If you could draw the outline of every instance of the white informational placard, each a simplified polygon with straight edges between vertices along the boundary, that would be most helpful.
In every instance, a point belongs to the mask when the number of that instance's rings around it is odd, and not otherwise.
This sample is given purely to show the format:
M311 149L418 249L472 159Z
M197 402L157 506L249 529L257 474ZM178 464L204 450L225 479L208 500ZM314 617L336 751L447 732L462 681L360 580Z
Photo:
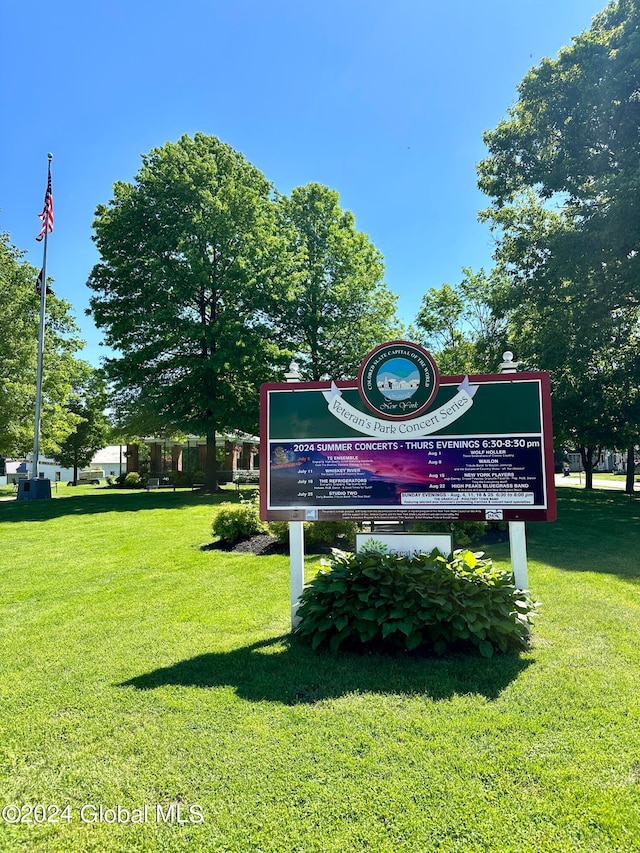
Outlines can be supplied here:
M445 534L430 534L408 533L386 534L374 532L370 533L356 533L356 554L366 550L411 557L417 554L425 553L429 554L436 548L445 558L452 554L452 536Z

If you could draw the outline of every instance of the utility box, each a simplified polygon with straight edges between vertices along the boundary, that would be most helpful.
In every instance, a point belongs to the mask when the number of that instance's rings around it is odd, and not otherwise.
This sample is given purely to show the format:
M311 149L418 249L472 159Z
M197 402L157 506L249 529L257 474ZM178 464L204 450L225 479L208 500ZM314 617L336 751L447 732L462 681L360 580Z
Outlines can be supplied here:
M46 478L39 478L37 479L21 479L18 483L18 489L17 500L36 500L51 499L51 481Z

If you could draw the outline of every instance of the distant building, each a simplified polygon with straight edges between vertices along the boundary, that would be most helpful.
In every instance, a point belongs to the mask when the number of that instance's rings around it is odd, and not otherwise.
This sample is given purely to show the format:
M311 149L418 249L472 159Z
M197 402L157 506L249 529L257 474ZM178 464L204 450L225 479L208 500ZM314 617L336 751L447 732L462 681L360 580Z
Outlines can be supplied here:
M204 472L207 447L205 438L189 435L185 441L147 437L140 443L126 445L126 472L150 473L155 476L176 472ZM238 432L217 436L216 445L219 473L231 480L234 474L240 471L250 472L257 471L259 462L259 438L242 433ZM148 448L149 459L142 459L140 444Z
M91 462L91 467L103 468L106 476L116 477L123 473L126 473L127 457L126 455L127 445L112 445L99 450L93 458Z
M97 479L114 478L133 471L154 476L166 475L172 472L202 472L205 466L206 450L206 439L189 435L185 441L147 437L136 443L108 446L96 452L89 466L79 469L85 480L91 470ZM259 441L257 437L238 432L217 437L216 443L220 481L231 480L237 472L253 472L258 470L259 450ZM73 482L73 469L64 468L48 458L40 457L38 465L38 477L47 478L54 482ZM24 460L10 461L5 462L6 476L0 478L0 485L31 478L31 463Z
M116 445L103 448L95 454L89 466L84 467L78 470L83 471L94 470L98 479L102 479L110 476L115 478L121 473L126 472L126 445ZM72 482L74 473L72 468L64 468L50 458L40 457L38 464L38 477L49 479L53 482ZM10 484L21 479L28 479L31 475L31 464L24 460L6 461L6 478L4 482Z
M599 473L608 472L626 473L627 459L626 453L604 449L599 452L593 463L593 471ZM576 473L583 470L582 460L580 452L576 450L570 450L563 453L565 460L569 463L570 471Z

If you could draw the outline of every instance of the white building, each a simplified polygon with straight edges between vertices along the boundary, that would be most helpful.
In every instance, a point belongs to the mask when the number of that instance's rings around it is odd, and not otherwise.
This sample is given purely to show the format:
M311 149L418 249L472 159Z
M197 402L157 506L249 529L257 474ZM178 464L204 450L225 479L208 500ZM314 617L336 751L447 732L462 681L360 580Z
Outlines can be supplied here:
M92 459L90 466L78 470L80 471L95 471L96 479L103 479L107 477L116 477L126 472L126 445L114 445L105 447L97 452ZM54 482L60 482L64 483L73 481L73 469L63 467L49 458L41 457L38 464L38 477L47 478ZM6 461L6 483L10 484L21 479L27 479L31 477L31 461Z

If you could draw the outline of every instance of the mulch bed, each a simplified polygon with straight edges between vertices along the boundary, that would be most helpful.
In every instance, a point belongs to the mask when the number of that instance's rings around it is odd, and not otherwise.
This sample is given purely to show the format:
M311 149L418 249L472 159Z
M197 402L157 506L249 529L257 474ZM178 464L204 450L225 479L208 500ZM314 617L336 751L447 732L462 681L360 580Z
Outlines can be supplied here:
M222 540L201 545L200 550L214 550L226 552L243 553L261 555L289 554L288 544L282 544L274 537L268 534L259 534L232 544ZM312 545L306 545L305 554L331 554L331 548L327 546Z
M200 549L204 551L213 550L229 552L262 555L289 554L288 544L282 544L274 537L268 534L258 534L231 544L222 540L201 545ZM508 540L508 530L490 529L480 541L467 546L473 550ZM304 548L307 554L318 553L331 554L331 547L308 545ZM347 547L343 545L339 547Z
M258 555L283 554L288 554L288 546L282 544L274 537L267 534L258 534L247 539L241 540L232 544L226 541L222 540L205 544L201 546L201 550L215 550L227 552L244 553L250 553Z

